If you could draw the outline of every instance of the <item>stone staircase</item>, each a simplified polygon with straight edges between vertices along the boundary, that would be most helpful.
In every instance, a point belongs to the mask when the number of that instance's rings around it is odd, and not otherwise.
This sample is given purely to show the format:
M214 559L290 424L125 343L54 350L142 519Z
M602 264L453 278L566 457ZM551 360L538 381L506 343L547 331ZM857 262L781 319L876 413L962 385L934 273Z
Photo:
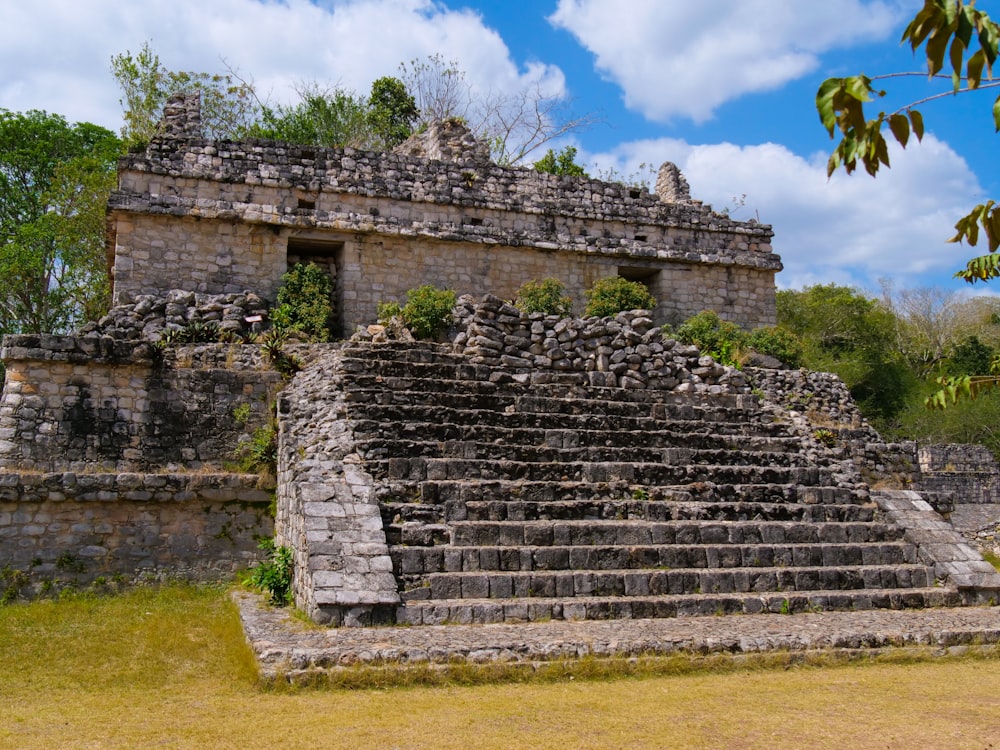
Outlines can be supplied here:
M956 587L936 584L935 571L898 527L885 522L855 473L800 429L745 393L692 393L590 386L584 373L547 373L541 378L474 363L444 347L422 344L345 345L339 352L339 384L356 450L379 508L400 600L394 620L409 624L481 623L575 619L637 618L814 610L919 607L960 603Z

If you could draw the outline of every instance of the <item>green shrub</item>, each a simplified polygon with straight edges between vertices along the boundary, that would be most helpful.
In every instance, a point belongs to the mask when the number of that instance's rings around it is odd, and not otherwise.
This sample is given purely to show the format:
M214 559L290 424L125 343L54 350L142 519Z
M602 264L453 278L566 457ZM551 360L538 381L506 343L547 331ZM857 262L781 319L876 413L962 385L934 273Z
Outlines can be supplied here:
M282 276L283 286L278 290L276 307L270 313L272 323L276 329L300 331L314 341L321 342L329 340L329 325L332 315L331 297L332 291L332 283L328 275L314 263L295 265Z
M258 548L268 553L268 558L254 566L244 579L244 584L265 593L271 603L277 606L285 606L290 603L292 594L293 561L291 548L276 546L273 539L268 538L260 541Z
M546 278L541 280L533 279L521 285L518 290L514 305L527 314L538 312L550 315L559 315L567 318L572 315L573 300L565 294L565 287L561 282L553 278Z
M277 463L277 432L273 424L269 424L256 429L251 436L250 440L241 444L238 449L238 457L240 461L240 468L244 471L254 473L275 475Z
M733 323L722 320L714 311L703 311L686 320L673 334L679 341L697 346L703 354L711 356L718 362L729 365L737 365L744 349L746 348L748 336L740 327Z
M401 316L402 309L398 302L380 302L377 306L377 323L384 325L388 324L393 318Z
M585 292L588 301L585 312L585 316L605 317L614 315L623 311L638 309L651 310L657 303L645 286L639 282L630 281L621 277L609 277L598 281L593 287Z
M761 354L771 356L776 358L786 365L793 368L801 366L803 354L803 344L800 338L787 328L778 326L759 328L752 331L748 338L748 345Z
M407 291L407 300L400 312L401 317L413 335L419 339L435 339L450 321L451 315L456 303L455 291L438 289L431 284Z

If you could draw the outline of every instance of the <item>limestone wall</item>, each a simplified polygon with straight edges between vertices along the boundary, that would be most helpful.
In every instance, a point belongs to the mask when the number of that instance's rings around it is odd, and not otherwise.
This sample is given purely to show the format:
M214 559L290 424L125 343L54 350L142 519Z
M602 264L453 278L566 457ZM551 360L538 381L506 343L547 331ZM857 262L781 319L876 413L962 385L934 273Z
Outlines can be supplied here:
M39 471L140 471L173 465L195 469L231 461L239 441L267 420L267 409L282 379L262 362L257 346L193 345L160 350L145 343L118 341L105 337L33 336L6 336L0 353L6 364L6 381L0 405L0 468Z
M272 490L258 488L256 475L140 474L19 473L0 470L0 568L21 571L25 576L23 593L71 584L84 585L103 579L130 582L149 578L180 577L208 580L223 578L259 559L258 539L272 534L271 508Z

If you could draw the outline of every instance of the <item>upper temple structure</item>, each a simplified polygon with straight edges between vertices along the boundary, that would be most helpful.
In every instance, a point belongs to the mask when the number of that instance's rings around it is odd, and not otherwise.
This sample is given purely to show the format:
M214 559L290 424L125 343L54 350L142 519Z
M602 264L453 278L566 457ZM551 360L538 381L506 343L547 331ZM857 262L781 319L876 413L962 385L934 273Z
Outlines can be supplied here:
M752 221L737 221L691 199L685 179L673 163L662 164L653 194L645 188L584 178L558 176L491 163L488 151L459 121L437 121L390 153L294 145L265 141L210 141L199 137L199 99L178 96L167 107L163 137L121 160L118 189L112 194L109 219L115 305L128 304L137 296L177 289L214 294L251 290L273 300L282 276L293 263L313 261L327 270L334 282L336 310L334 334L349 335L357 325L374 322L379 301L402 301L406 291L426 283L476 295L485 290L509 299L530 279L558 278L581 308L584 292L602 277L619 276L644 283L657 300L656 323L677 323L707 308L748 328L775 324L774 275L783 267L771 247L772 227Z

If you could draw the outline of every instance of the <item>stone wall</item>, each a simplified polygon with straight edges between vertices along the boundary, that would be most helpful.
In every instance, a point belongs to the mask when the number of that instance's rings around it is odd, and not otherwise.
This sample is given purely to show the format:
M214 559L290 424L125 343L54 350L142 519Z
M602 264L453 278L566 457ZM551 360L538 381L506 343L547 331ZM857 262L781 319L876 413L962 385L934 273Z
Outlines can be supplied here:
M472 364L484 364L508 370L516 382L545 383L555 375L578 374L582 382L593 386L671 390L679 392L748 393L744 374L735 368L720 365L709 357L703 357L698 349L665 337L646 311L637 310L619 313L616 317L576 319L538 313L527 314L496 296L488 295L478 304L469 297L461 298L454 314L458 331L453 342L456 350L468 357Z
M747 368L747 375L754 390L770 402L788 411L791 418L800 420L814 436L819 435L830 448L856 464L865 481L875 486L896 489L916 488L922 479L917 461L917 447L915 442L887 443L862 416L847 387L835 374L804 370L782 370L759 368ZM929 497L939 509L946 512L950 505L949 497Z
M655 322L677 322L707 307L750 328L774 323L774 275L782 266L770 247L770 226L736 221L690 199L677 168L665 164L660 194L621 184L543 174L528 169L498 167L465 143L463 134L431 128L422 139L393 154L305 147L269 142L226 142L171 138L153 140L146 152L122 158L119 187L110 200L116 303L176 287L204 293L236 292L249 288L272 300L290 258L317 259L333 269L342 331L348 335L356 325L374 321L376 303L401 298L406 290L427 282L472 294L484 289L511 298L522 282L551 275L562 280L582 311L583 291L601 277L620 275L645 282L659 301Z
M259 560L258 540L273 533L270 509L274 492L258 487L258 477L249 475L105 473L21 473L0 470L0 569L20 570L26 576L22 593L104 580L129 582L167 577L180 577L208 580L225 578Z
M368 474L356 450L341 381L339 354L335 345L314 347L314 354L281 395L278 407L281 428L279 438L276 543L293 549L295 601L314 621L342 625L390 621L399 597L372 477Z
M6 364L6 381L0 405L0 468L39 471L142 471L171 466L196 469L232 461L239 442L267 421L268 410L282 378L262 361L258 347L234 345L190 345L160 349L144 342L114 340L109 337L29 336L6 336L0 353Z

